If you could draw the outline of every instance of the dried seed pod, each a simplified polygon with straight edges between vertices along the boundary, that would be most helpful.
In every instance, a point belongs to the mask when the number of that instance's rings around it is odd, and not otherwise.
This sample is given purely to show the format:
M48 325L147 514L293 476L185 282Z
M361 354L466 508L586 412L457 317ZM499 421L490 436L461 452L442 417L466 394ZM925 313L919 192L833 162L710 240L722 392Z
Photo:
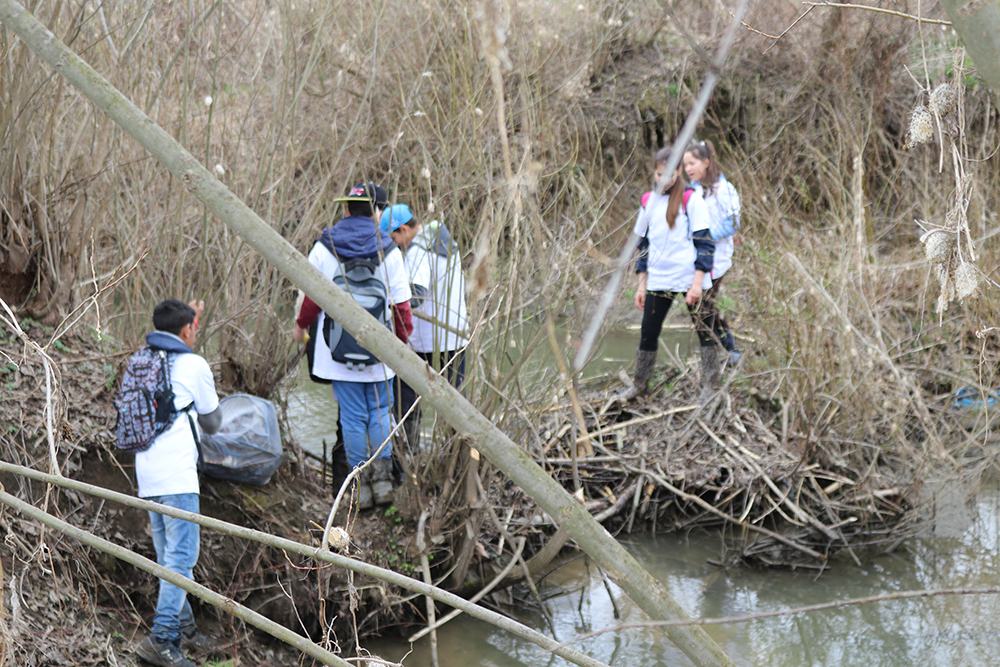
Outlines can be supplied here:
M949 266L950 262L943 262L941 263L935 264L935 272L939 285L941 286L942 292L949 292L952 288L951 266Z
M960 205L956 201L946 213L945 222L945 227L952 229L957 229L962 226L961 223L962 210Z
M920 241L924 244L927 258L930 262L940 263L944 262L955 244L955 239L953 234L941 229L935 229L925 233L920 237Z
M929 142L933 137L933 118L930 111L922 105L918 105L913 109L907 138L904 148L912 148Z
M978 291L979 277L975 267L971 264L966 262L962 262L955 272L954 276L955 288L955 292L958 299L963 300L968 297L975 295Z
M934 111L943 119L949 117L957 111L958 96L956 91L950 84L944 83L935 88L930 97L930 108Z
M330 547L339 551L341 551L348 546L350 538L349 534L342 527L332 527L328 537L328 542Z
M947 311L948 305L950 303L950 299L946 292L943 289L937 300L935 308L935 312L940 315Z

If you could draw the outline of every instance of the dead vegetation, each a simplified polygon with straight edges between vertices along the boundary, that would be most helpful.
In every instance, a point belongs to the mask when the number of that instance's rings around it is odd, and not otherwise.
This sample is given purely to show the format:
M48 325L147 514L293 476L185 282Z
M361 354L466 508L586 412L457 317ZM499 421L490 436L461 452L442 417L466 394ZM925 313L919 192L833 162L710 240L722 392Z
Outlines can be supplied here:
M330 200L365 173L427 218L441 216L466 250L477 297L468 396L615 531L711 529L726 536L719 562L820 567L831 557L856 557L892 549L922 529L920 482L932 473L974 477L995 464L988 419L955 429L954 392L970 385L989 392L997 384L996 200L998 173L995 109L950 33L891 16L817 7L780 41L772 38L798 19L799 7L756 4L699 132L722 150L721 163L744 197L744 232L723 303L748 354L744 365L709 409L689 409L690 367L672 358L652 401L625 407L607 398L616 383L581 388L586 434L572 414L566 381L555 372L524 373L532 354L546 347L567 358L592 310L648 177L648 154L674 137L700 84L705 61L684 37L710 50L728 17L710 8L670 20L655 5L548 3L494 16L512 67L502 70L500 100L482 63L475 8L446 3L390 4L369 15L335 5L193 2L185 7L127 5L38 10L50 27L195 152L225 182L303 251L338 212ZM125 491L128 465L110 452L104 399L121 358L144 334L151 305L164 296L211 295L205 348L228 388L280 398L282 379L296 353L287 336L294 291L84 100L4 33L0 117L0 297L34 321L33 333L44 345L51 325L150 250L127 281L104 292L77 327L80 337L49 350L60 361L80 353L94 361L60 366L66 418L53 437L67 474L86 476L99 459ZM455 589L489 582L509 563L520 538L527 570L536 572L567 541L518 489L443 428L425 457L410 462L419 483L400 498L398 518L351 526L358 552L410 573L416 561L415 523L430 505L436 580ZM14 560L4 556L5 582L18 576L28 624L7 631L47 631L45 647L10 641L26 664L81 660L124 651L148 609L153 579L120 569L5 512ZM265 549L254 551L209 540L199 576L311 635L341 611L348 584L327 581L322 608L318 573ZM325 486L302 464L293 479L307 494L251 493L228 485L207 487L213 511L305 540L326 515ZM4 456L44 467L43 367L9 338L3 362ZM123 528L142 520L57 493L51 502L66 516L142 552L149 541ZM935 141L919 146L906 136L912 110L944 82L956 89L956 133L932 128ZM350 618L363 630L424 619L417 604L388 594ZM77 604L85 615L118 618L124 637L110 642L81 623L79 634L53 615ZM918 219L949 234L942 255L925 256ZM978 298L960 284L958 269L975 257ZM45 503L44 490L4 478L17 495ZM550 312L564 327L554 345L539 325ZM252 659L267 664L261 646L234 641ZM501 107L509 140L507 165L496 120ZM385 25L407 27L400 39L386 40ZM221 627L242 640L244 630L216 616ZM917 2L895 2L913 14Z
M2 623L6 664L31 665L131 664L134 645L147 633L154 611L158 581L152 575L24 518L8 507L0 513L7 546L1 565L8 586ZM339 620L329 637L334 645L349 649L354 638L347 618L363 633L377 631L411 616L406 609L395 609L401 591L391 587L355 586L349 573L264 545L204 529L195 580L319 642L324 637L322 611ZM62 370L62 390L54 398L66 412L57 425L61 438L57 462L64 476L129 495L136 494L132 457L114 449L113 383L94 368L106 360L116 365L119 355L105 354L93 340L72 336L51 357ZM202 511L205 515L318 547L332 491L319 472L294 445L286 450L289 460L266 487L257 488L202 478ZM155 560L146 514L139 510L5 473L0 478L4 490L108 541ZM7 428L0 435L1 460L41 470L48 469L42 366L37 360L18 356L5 337L0 352L18 360L17 369L9 368L0 417ZM227 614L193 598L194 609L205 627L223 640L223 650L229 658L264 665L287 664L299 655ZM406 544L412 530L402 522L371 516L352 524L352 552L369 562L402 570L403 560L396 552L396 544ZM42 336L43 326L27 326L29 335ZM43 434L38 440L24 440L26 433Z

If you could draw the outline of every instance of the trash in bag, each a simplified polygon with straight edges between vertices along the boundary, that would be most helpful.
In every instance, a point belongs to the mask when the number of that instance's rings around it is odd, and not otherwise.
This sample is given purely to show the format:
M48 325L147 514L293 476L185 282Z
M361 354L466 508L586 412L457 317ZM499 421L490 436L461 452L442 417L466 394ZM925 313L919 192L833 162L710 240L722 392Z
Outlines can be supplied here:
M283 463L284 459L275 408L269 400L245 394L235 394L221 399L219 406L222 412L222 423L219 431L214 435L201 434L199 470L214 478L261 486L267 483L276 469Z

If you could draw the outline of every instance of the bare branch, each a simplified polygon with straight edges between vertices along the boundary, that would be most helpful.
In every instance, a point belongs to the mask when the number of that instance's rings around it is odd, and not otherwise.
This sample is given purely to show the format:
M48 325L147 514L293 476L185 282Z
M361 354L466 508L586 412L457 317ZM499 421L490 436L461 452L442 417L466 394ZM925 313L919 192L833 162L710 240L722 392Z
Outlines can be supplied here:
M507 617L471 603L457 595L395 572L322 549L194 513L187 512L67 478L50 475L28 468L0 461L0 472L9 472L46 483L78 491L145 511L155 511L164 515L193 522L203 527L244 539L253 540L280 549L344 568L356 573L375 578L434 599L461 610L470 616L489 623L533 643L582 667L608 667L602 663L572 649L556 649L557 644L554 640ZM108 542L110 548L127 551ZM114 550L108 552L118 555Z
M919 16L868 5L834 3L826 1L822 2L804 2L803 4L813 7L825 7L841 9L858 9L871 11L877 13L881 13L929 24L936 25L950 26L953 24L949 21L924 18Z

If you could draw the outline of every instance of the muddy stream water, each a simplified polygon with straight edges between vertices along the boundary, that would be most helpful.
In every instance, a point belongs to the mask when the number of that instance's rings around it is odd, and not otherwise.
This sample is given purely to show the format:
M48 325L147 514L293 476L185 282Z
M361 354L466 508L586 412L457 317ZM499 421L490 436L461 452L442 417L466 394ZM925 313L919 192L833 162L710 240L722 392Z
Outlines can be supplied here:
M826 572L752 569L723 569L710 563L721 559L720 537L704 533L627 536L620 541L663 583L691 617L709 618L732 617L795 609L809 605L923 589L996 587L1000 578L1000 484L991 481L974 490L960 489L940 495L934 527L926 537L909 540L893 553L855 564L851 559L835 562ZM707 631L740 666L800 667L826 665L881 667L912 665L987 666L1000 665L1000 595L974 594L895 600L733 624L706 626ZM548 613L543 615L534 604L531 609L505 610L526 624L561 641L624 623L644 621L645 617L613 583L606 584L595 564L582 555L568 555L538 585ZM552 667L572 664L485 623L461 616L438 630L439 667ZM575 647L609 665L633 667L684 667L692 663L672 645L662 628L633 628L608 632L578 643ZM289 404L293 434L305 448L321 456L323 439L335 440L336 410L329 387L311 384L302 368ZM363 644L375 654L410 667L433 667L428 637L410 645L401 640L374 638ZM633 355L638 333L624 331L608 338L596 365L624 367ZM689 338L679 332L668 343L689 346Z

